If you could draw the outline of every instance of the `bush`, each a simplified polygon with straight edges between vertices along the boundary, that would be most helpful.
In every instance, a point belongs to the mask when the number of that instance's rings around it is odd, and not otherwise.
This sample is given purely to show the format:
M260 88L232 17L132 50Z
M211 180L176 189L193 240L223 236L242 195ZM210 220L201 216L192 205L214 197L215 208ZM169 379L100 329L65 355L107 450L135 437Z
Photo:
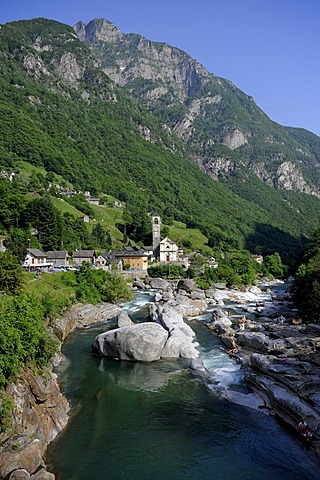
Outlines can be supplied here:
M76 273L76 280L77 284L76 289L76 298L82 302L89 302L93 304L101 302L108 302L115 303L121 300L132 300L132 293L127 283L123 277L114 273L108 272L101 269L94 270L89 263L84 262Z
M203 290L207 290L211 287L210 282L203 278L198 278L197 277L196 282L197 287Z
M50 360L57 348L58 344L57 340L49 335L45 327L45 323L44 308L40 300L30 296L20 295L15 297L11 297L1 304L0 317L0 386L5 387L11 378L14 378L19 372L22 365L29 365L35 368L42 368L48 365Z
M276 278L283 278L284 274L284 267L279 253L275 251L275 253L271 255L267 255L264 259L263 265L269 274Z
M184 278L186 277L186 273L182 266L178 265L166 264L162 264L164 265L158 265L152 266L148 268L148 275L151 277L156 278L154 277L159 277L167 279L179 279Z
M12 424L11 412L14 406L14 404L11 398L6 392L2 391L1 393L0 391L0 432L4 432L10 429L10 428Z

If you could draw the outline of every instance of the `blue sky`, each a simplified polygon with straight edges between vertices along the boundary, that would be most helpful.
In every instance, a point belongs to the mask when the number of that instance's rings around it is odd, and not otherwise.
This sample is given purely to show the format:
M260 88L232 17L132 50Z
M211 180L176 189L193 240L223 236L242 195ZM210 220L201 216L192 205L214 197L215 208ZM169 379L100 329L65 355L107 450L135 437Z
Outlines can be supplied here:
M246 93L253 96L256 102L271 119L283 125L302 127L320 135L320 0L88 0L0 0L0 23L21 19L45 17L73 25L79 20L86 22L94 18L106 18L115 24L125 33L139 33L152 40L165 42L182 49L198 60L211 72L230 80Z

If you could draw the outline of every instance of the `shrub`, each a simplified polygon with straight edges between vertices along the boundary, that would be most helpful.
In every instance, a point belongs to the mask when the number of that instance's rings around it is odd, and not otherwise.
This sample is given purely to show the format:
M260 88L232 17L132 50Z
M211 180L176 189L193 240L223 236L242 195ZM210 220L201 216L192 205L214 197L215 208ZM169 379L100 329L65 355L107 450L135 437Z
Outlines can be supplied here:
M1 304L0 317L0 386L5 387L9 380L17 375L22 365L29 365L35 368L42 368L47 366L58 345L57 340L49 335L45 327L45 323L44 308L40 300L30 296L21 295L12 297Z
M80 301L95 304L101 302L108 302L115 303L121 300L128 300L132 299L132 294L127 283L124 278L117 274L105 271L101 269L94 270L89 263L85 262L80 267L79 271L76 272L76 279L77 283L76 290L76 298Z
M148 268L148 275L154 278L155 277L159 277L169 279L177 279L184 278L186 277L186 273L182 266L178 265L166 264L162 264L164 265L158 265L152 266Z
M14 404L11 398L6 392L2 391L0 393L0 432L4 432L10 429L10 428L12 424L11 412L14 406Z

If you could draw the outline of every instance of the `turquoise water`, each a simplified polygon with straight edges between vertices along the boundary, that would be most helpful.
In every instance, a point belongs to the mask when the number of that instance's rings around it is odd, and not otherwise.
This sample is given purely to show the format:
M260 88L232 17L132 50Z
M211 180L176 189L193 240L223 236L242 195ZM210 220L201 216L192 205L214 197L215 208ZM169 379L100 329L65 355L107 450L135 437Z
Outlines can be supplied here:
M63 391L72 404L72 414L68 426L52 445L48 454L48 463L59 480L234 480L319 480L319 462L307 446L303 446L271 417L247 408L228 403L219 399L209 391L205 383L189 370L187 361L157 362L146 364L112 361L91 356L91 343L97 334L107 329L103 326L75 332L68 339L64 347L65 361L59 368L58 373ZM201 353L214 378L215 383L236 388L243 387L243 373L235 362L226 355L218 340L199 322L193 322L192 326L197 332L197 338L201 346ZM136 322L142 319L145 310L139 310L143 300L143 296L127 309L134 308Z

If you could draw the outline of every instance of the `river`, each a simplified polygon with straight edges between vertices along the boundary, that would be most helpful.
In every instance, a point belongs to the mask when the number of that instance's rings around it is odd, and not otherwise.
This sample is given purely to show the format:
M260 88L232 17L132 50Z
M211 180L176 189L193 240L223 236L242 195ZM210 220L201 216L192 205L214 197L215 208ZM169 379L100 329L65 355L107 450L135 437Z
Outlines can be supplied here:
M48 453L48 464L59 480L273 480L319 480L319 461L307 445L303 445L271 416L221 400L211 391L203 380L195 376L188 367L189 361L162 361L149 364L122 362L98 358L91 355L91 345L96 335L116 325L111 323L107 325L97 326L76 331L69 336L64 345L63 352L66 358L57 370L62 390L72 405L70 422L67 427L50 446ZM220 342L204 325L206 315L189 323L196 332L203 361L210 372L212 386L245 390L244 373L236 362L226 354ZM147 293L137 293L133 302L124 306L135 321L142 321L146 315L146 304L151 298Z

